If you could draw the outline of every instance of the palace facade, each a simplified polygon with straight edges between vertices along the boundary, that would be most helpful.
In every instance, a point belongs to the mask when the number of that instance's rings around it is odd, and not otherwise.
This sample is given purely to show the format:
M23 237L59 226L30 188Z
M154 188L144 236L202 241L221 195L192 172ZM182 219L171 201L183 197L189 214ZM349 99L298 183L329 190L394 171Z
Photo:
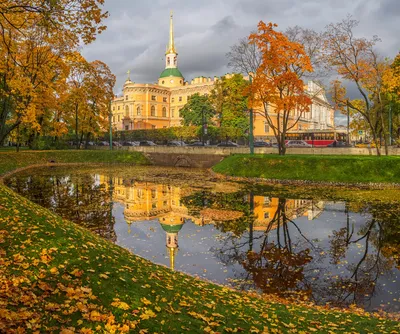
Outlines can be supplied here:
M174 40L173 17L171 12L170 19L169 40L165 55L165 68L160 75L157 84L141 83L136 83L130 80L130 74L128 70L128 77L124 84L122 96L115 97L112 103L112 120L113 128L118 131L142 129L155 129L172 127L181 125L180 111L189 100L191 95L197 93L201 95L210 93L219 77L199 77L187 82L178 67L178 54L175 47ZM305 88L309 92L313 102L309 112L304 115L292 130L322 130L334 128L334 110L326 98L323 88L311 80ZM265 119L261 114L256 112L254 120L254 136L260 138L273 137L273 131L269 127ZM233 74L228 74L224 76L229 78Z

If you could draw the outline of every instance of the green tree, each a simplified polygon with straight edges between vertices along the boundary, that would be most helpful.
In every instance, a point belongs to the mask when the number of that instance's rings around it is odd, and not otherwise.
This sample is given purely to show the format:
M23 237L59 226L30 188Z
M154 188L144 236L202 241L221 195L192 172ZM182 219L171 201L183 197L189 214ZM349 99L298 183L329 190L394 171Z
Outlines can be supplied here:
M210 100L219 117L219 125L224 128L232 128L241 129L243 132L249 129L249 122L247 112L247 98L246 89L250 83L240 74L234 74L233 76L228 78L224 76L215 84L215 88L211 91Z
M183 125L188 126L194 125L195 126L200 126L204 123L205 124L212 124L212 120L215 115L215 111L207 96L196 93L190 97L190 100L186 104L181 110L181 116L183 119L182 121Z

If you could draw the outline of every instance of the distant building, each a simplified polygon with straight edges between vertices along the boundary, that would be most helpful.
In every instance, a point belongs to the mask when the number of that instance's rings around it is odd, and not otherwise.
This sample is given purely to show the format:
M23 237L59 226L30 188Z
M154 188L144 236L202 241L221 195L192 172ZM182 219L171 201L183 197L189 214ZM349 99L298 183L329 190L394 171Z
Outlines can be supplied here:
M191 95L198 93L202 95L210 93L219 78L215 77L199 77L187 82L178 68L178 54L174 42L173 17L171 12L170 20L169 41L165 54L165 68L161 73L157 84L137 83L131 81L129 70L127 79L124 84L122 96L115 98L112 103L112 123L115 130L156 129L182 125L180 111L189 100ZM305 113L293 130L320 129L334 129L334 110L328 101L322 88L314 82L310 81L306 88L312 98L313 103L309 112ZM254 137L273 137L273 132L268 125L264 117L256 113L254 121ZM228 73L227 77L232 76Z

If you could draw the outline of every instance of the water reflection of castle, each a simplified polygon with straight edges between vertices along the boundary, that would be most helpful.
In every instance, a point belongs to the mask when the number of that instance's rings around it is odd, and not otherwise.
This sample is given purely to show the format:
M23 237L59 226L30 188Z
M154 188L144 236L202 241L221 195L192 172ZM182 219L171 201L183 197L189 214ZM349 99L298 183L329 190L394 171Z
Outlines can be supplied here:
M201 210L199 217L195 217L189 214L189 209L182 204L183 189L175 186L148 182L138 182L120 177L111 177L100 175L99 180L100 184L104 184L108 192L112 188L113 200L124 204L124 216L128 226L128 233L130 233L130 225L136 221L142 221L158 219L162 228L166 233L166 244L167 250L170 260L170 267L174 270L175 258L178 248L178 234L184 223L188 220L192 221L195 225L203 226L207 224L212 224L226 220L231 220L242 216L243 212L229 210L222 208L209 210L207 209ZM271 224L274 220L279 207L279 199L270 197L260 196L253 196L253 204L254 220L253 229L257 231L264 231L271 228ZM314 219L323 211L324 201L315 202L310 200L292 199L285 200L286 216L295 219L302 216L306 216L310 220ZM246 199L250 202L250 196ZM189 194L185 192L185 197Z

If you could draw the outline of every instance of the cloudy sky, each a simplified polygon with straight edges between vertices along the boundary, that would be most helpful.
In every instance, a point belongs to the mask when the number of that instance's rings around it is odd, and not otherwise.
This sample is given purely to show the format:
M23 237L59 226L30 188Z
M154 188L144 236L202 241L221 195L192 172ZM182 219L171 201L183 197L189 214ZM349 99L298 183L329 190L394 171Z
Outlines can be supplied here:
M260 20L277 23L281 30L296 25L321 31L328 23L340 21L349 14L361 22L356 32L358 36L371 37L378 34L382 41L376 46L384 56L394 57L400 49L399 37L400 31L400 0L150 0L105 0L105 8L111 15L106 21L107 30L100 35L94 43L83 48L83 54L89 61L97 59L107 63L117 78L115 93L120 94L127 70L131 70L131 79L136 82L145 83L155 82L164 68L164 54L169 32L169 11L174 10L175 42L178 53L178 66L187 81L197 76L219 76L229 72L225 55L237 40L248 35L250 31L255 29Z

